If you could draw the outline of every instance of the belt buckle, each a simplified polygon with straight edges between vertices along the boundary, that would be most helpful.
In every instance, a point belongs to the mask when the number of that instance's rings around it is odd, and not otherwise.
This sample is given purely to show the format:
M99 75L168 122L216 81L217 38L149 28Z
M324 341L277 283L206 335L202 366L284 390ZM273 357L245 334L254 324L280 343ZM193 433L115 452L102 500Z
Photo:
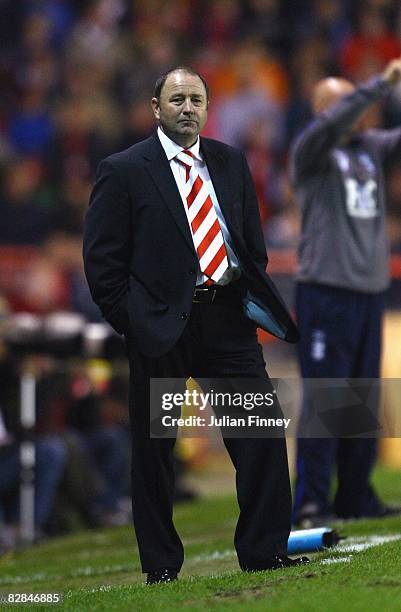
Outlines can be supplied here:
M216 288L211 291L209 288L205 287L201 287L199 288L195 288L193 300L193 303L213 303L215 299L217 292ZM211 293L211 298L210 302L202 300L203 299L196 299L197 293L198 292L203 292L204 295L208 294L206 293Z
M193 303L203 303L201 299L196 299L197 293L208 291L208 289L206 288L195 288L194 293L193 299Z

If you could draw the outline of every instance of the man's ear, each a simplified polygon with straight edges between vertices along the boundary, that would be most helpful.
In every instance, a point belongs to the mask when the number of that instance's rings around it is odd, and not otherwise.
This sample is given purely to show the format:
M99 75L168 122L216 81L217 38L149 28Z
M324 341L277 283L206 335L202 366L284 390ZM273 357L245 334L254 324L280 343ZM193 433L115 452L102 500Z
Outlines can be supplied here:
M157 98L155 97L153 97L151 101L152 109L155 117L158 121L160 118L160 111L159 102Z

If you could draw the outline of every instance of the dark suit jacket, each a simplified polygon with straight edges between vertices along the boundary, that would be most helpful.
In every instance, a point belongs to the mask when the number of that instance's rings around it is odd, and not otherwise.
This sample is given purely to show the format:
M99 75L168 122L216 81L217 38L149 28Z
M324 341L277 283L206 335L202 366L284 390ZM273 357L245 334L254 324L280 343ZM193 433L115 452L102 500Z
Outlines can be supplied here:
M100 163L86 218L84 241L84 256L85 270L92 296L105 318L117 332L125 334L144 355L159 356L171 349L182 333L190 313L197 275L198 261L182 200L163 148L156 133L149 138L121 152L112 155ZM242 152L217 141L201 138L201 150L207 165L243 274L252 293L275 320L275 325L281 330L278 335L291 342L298 340L298 332L265 269L268 264L255 192L247 163Z

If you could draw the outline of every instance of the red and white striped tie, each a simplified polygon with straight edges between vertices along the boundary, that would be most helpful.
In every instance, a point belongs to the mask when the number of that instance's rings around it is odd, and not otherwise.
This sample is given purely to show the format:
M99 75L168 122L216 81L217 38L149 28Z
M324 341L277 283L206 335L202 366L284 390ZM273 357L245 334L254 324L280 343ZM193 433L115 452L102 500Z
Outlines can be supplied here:
M185 197L188 209L188 215L192 230L194 243L199 259L201 272L208 277L206 284L217 283L228 268L228 258L223 236L216 212L207 186L197 173L194 167L194 155L189 151L184 149L175 158L186 168Z

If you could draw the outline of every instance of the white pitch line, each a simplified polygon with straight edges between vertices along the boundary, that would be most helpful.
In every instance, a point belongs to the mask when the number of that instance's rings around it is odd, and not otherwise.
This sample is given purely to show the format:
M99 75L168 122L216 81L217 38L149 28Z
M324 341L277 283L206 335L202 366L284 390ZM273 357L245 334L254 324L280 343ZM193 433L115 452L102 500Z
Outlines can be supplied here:
M323 559L320 563L320 564L325 565L329 565L337 563L351 562L352 556L353 555L350 555L346 557L338 557Z
M198 555L189 560L196 563L200 562L217 560L229 558L234 558L236 555L235 551L228 549L222 551L214 551L211 553L207 553Z
M401 540L401 534L395 534L382 536L376 535L366 537L368 538L361 537L349 538L348 542L337 546L333 550L333 552L344 552L357 553L368 549L377 546L387 543ZM321 560L320 564L328 564L344 562L351 562L353 555L349 555L346 557L332 557Z
M346 543L335 546L331 550L337 553L357 553L375 546L381 545L390 542L401 540L401 533L398 534L386 535L381 536L375 535L364 537L360 537L348 538ZM221 551L216 550L210 553L201 554L187 560L193 563L197 563L232 558L236 557L235 551L228 549ZM352 558L352 554L345 557L330 557L320 561L321 564L327 564L345 562L350 562Z
M360 537L356 538L351 538L346 542L337 546L335 551L342 552L360 552L369 548L391 542L401 540L401 534L395 534L391 535L386 535L382 536L376 535L370 536L367 538Z
M80 592L86 593L107 592L120 589L122 585L113 586L111 585L101 585L100 587L96 587L87 589L85 588L79 589ZM76 595L77 593L76 591L70 590L64 594L65 599L66 598L70 598Z
M334 547L331 550L336 553L357 553L375 546L401 540L401 533L389 535L374 535L366 537L360 537L348 538L347 543L341 544ZM64 577L73 577L97 575L103 573L116 573L126 571L131 571L136 568L128 564L117 564L113 565L95 567L89 566L81 567L67 573ZM5 585L18 584L28 582L42 582L50 578L55 579L62 578L58 575L49 575L42 571L32 575L16 576L3 575L0 579L0 586ZM234 550L230 549L226 549L222 551L215 550L210 553L201 554L187 559L191 563L198 563L217 560L235 558L236 554ZM329 557L321 560L319 564L328 565L338 563L351 562L353 554L342 557ZM102 589L107 587L99 587Z

